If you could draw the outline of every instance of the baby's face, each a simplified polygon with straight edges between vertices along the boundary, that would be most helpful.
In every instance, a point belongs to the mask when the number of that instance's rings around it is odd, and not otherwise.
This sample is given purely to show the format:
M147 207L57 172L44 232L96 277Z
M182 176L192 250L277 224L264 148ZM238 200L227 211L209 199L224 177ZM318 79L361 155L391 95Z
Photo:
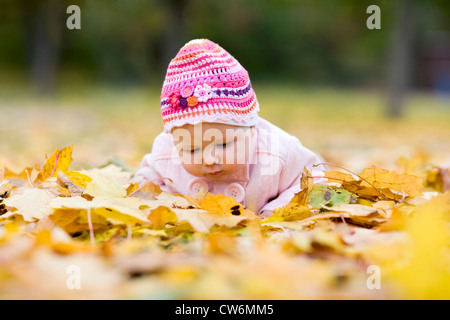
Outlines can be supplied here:
M244 170L249 159L249 150L251 138L254 133L253 127L246 127L215 123L201 123L194 126L189 124L173 129L172 134L175 146L185 170L191 174L198 177L203 177L213 181L227 181L234 180Z

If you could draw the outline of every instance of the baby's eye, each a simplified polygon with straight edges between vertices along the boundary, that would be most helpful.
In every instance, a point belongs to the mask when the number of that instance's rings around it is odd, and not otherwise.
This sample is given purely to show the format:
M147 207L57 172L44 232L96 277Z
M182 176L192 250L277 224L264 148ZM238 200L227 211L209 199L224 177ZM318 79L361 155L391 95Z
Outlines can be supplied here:
M200 148L193 148L191 149L185 149L184 152L187 153L193 153L197 152Z
M223 144L219 144L217 145L223 148L225 148L230 145L233 141L229 141L231 142L221 143Z

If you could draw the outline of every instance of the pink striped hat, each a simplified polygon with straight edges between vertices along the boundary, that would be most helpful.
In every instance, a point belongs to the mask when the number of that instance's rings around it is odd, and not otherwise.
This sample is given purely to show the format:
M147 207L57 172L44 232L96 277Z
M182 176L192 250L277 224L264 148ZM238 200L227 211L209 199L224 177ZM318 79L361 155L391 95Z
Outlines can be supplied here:
M251 126L257 124L259 106L247 72L235 58L217 44L207 39L197 39L189 42L181 48L177 55L171 61L168 67L161 94L161 111L165 131L170 132L172 128L190 124L194 125L201 122L210 122L227 124L239 126Z

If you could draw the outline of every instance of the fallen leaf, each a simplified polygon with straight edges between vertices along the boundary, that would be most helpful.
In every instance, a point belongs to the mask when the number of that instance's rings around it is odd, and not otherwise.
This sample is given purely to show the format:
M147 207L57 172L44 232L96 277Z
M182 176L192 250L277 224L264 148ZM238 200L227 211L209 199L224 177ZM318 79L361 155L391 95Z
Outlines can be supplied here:
M44 214L44 210L49 203L56 197L48 191L43 189L33 188L17 188L19 189L12 190L10 196L3 201L5 205L11 208L15 208L16 210L10 210L5 214L1 216L2 220L8 218L14 215L21 215L25 221L30 222L38 220L42 218Z
M126 188L118 182L104 173L92 172L87 175L93 180L86 183L86 188L83 194L87 194L93 197L101 196L108 197L126 197L127 193Z
M164 229L166 225L166 224L170 223L171 224L175 224L177 221L177 217L175 213L169 208L165 206L159 206L155 209L151 210L150 215L149 213L148 219L151 223L153 228L156 229Z
M198 207L209 212L230 215L238 216L242 216L247 218L258 219L258 216L249 210L246 209L239 203L233 198L220 194L215 194L209 193L203 198L197 201Z
M301 220L309 217L314 214L311 209L307 206L298 204L294 202L292 202L287 205L281 208L274 210L273 215L266 219L262 220L262 223L266 223L276 221L290 221Z
M364 169L362 173L359 176L364 180L361 183L361 187L371 187L371 185L378 188L387 188L391 190L400 193L406 192L408 197L414 197L422 195L421 191L423 187L423 179L419 177L414 175L404 174L399 174L390 170L382 169L372 166L372 167Z
M92 181L92 178L87 175L77 171L70 171L65 174L68 179L74 184L78 187L84 189L88 186L86 185Z
M146 210L140 210L140 208L143 204L139 199L133 198L116 198L99 196L89 201L79 196L75 197L65 198L56 198L48 205L50 209L62 211L63 209L72 210L76 209L85 211L90 210L93 215L101 216L113 224L125 224L134 225L138 223L148 223L147 214Z
M328 208L326 209L335 212L339 212L341 218L348 218L351 222L356 224L361 225L368 227L376 226L381 224L387 221L387 218L379 212L377 208L367 206L358 204L344 204Z
M225 214L213 213L200 209L171 209L176 214L178 222L184 221L189 223L196 231L201 232L208 232L215 225L223 225L229 228L234 227L242 221L248 219L248 217L242 216L237 216Z
M327 178L329 182L342 184L344 182L353 182L357 180L353 177L353 175L339 171L324 171L324 178Z
M335 186L331 186L323 184L315 184L310 193L309 192L310 203L311 207L319 209L325 206L333 206L341 204L346 204L351 203L356 201L352 193L342 188L339 188Z
M58 175L58 180L59 180L61 184L65 186L69 192L70 196L80 196L83 194L84 190L84 189L78 186L74 183L62 172L61 171Z
M46 161L41 170L34 181L34 183L44 181L51 177L56 177L59 171L64 173L68 172L69 167L72 161L72 154L73 146L67 147L61 150L57 149Z

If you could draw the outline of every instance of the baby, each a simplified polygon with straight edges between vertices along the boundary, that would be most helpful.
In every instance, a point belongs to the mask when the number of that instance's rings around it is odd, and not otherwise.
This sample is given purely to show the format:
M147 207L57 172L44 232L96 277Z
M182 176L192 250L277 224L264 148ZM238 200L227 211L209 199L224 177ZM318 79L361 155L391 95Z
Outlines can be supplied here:
M151 153L145 155L136 175L144 183L149 180L160 186L163 191L186 195L198 192L202 188L215 194L220 193L234 198L249 209L262 216L270 216L274 209L285 206L300 189L300 178L305 166L313 171L314 176L321 175L322 166L311 167L323 161L320 157L302 145L298 139L258 116L259 106L247 72L235 58L217 44L207 39L197 39L185 44L169 64L161 95L161 109L164 131L155 138Z

